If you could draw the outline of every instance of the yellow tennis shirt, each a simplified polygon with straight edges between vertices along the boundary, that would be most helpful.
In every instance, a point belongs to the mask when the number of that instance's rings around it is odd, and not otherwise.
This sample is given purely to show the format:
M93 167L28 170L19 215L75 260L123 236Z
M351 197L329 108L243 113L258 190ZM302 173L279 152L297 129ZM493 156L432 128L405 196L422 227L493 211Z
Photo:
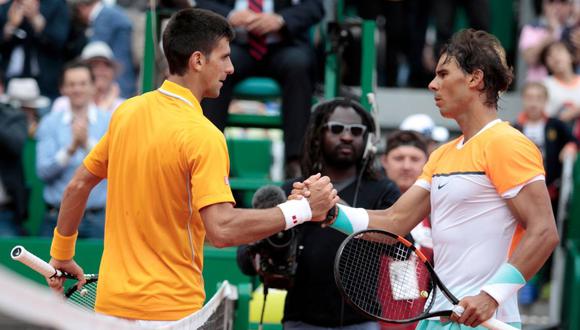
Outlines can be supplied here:
M198 210L211 204L234 201L229 185L229 159L224 136L203 114L200 104L188 89L166 80L159 89L128 100L115 111L108 131L83 162L85 166L92 174L108 179L108 186L104 248L99 274L96 308L97 312L124 318L148 320L178 320L201 308L205 299L204 284L202 276L205 229Z

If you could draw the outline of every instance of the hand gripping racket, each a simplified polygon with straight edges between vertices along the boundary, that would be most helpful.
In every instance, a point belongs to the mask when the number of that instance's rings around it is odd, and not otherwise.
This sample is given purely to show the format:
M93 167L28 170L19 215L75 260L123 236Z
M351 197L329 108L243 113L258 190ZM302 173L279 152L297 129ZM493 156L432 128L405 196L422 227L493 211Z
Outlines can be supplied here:
M21 246L15 246L10 253L13 260L19 261L47 278L58 277L64 276L69 279L76 279L76 277L65 272L62 272L30 252ZM93 310L95 301L98 278L98 274L85 274L86 283L79 291L76 284L72 286L65 291L65 297L74 303L86 309Z
M454 311L460 316L463 312L463 308L458 305L459 301L441 282L427 258L410 242L404 238L386 231L370 229L351 234L340 246L335 259L334 270L335 280L339 289L345 300L357 310L370 317L377 320L394 323L409 323L432 317L441 316L449 317ZM438 288L454 306L453 310L431 311ZM483 326L493 330L511 330L516 328L493 318L482 323Z

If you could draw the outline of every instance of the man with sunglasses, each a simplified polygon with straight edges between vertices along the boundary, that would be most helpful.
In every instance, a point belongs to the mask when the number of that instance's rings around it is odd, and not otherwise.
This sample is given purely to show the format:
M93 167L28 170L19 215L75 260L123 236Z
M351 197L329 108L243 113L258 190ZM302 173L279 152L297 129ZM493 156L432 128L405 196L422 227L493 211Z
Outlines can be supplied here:
M370 114L358 103L347 99L337 98L316 105L311 116L304 140L301 164L303 176L300 181L317 172L329 177L342 198L341 204L370 209L383 209L393 204L400 195L399 190L391 180L379 177L373 166L374 162L372 153L367 159L362 158L369 132L375 131L374 122ZM297 261L297 270L293 287L288 290L285 304L283 321L285 330L307 330L330 329L357 330L379 330L379 324L369 320L355 311L343 301L334 281L333 274L334 258L339 246L346 237L342 232L326 229L319 224L303 224L296 228L302 249ZM292 190L290 181L283 188L288 195Z

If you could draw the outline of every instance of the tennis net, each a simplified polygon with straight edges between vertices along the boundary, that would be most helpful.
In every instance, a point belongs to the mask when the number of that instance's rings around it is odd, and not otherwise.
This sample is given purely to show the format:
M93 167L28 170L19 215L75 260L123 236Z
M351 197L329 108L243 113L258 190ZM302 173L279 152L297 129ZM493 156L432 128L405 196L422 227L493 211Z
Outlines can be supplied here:
M51 292L48 288L23 278L0 266L0 281L2 289L0 296L0 329L60 329L64 330L73 329L115 329L124 330L153 329L190 330L233 330L235 302L238 296L236 287L224 281L218 291L205 305L202 309L183 319L168 325L157 327L139 325L134 322L110 317L94 313L68 302L64 299Z

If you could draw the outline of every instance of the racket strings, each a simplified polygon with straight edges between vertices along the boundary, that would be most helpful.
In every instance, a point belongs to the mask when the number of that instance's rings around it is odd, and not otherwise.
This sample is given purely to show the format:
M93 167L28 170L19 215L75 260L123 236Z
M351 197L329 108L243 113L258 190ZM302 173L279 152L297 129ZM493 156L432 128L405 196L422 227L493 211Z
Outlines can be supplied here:
M67 293L68 301L82 308L87 310L94 311L94 307L96 298L97 290L97 280L88 280L86 284L79 290L75 287L71 287Z
M400 321L413 319L419 316L424 312L425 306L430 306L432 302L431 279L430 272L413 250L407 247L394 238L380 233L367 232L349 241L343 248L339 261L339 279L342 283L342 287L349 300L359 308L371 315L387 320Z

